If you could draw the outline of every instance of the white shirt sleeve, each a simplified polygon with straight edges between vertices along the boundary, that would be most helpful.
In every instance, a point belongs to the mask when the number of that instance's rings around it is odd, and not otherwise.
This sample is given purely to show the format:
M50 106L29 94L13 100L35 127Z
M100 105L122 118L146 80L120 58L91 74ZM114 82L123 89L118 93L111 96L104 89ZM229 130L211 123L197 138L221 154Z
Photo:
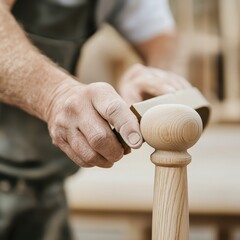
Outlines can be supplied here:
M105 21L109 22L126 38L133 43L137 43L145 41L154 37L166 31L173 29L175 25L169 6L168 1L169 0L120 0L100 0L98 5L97 12L97 23L100 24ZM121 2L123 4L118 4Z

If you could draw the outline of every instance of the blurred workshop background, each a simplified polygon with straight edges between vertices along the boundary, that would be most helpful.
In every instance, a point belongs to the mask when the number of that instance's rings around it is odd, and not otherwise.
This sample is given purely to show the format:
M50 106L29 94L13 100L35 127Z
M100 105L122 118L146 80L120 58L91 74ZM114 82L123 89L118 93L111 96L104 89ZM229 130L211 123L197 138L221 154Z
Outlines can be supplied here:
M190 214L190 240L240 240L240 234L240 0L170 0L171 7L178 27L178 43L175 57L170 69L184 76L195 86L199 88L211 104L212 110L211 122L200 140L190 151L194 159L188 168ZM71 212L70 212L72 228L76 239L89 240L151 240L151 214L153 187L154 167L149 158L152 149L145 145L140 150L134 151L118 163L111 169L84 169L69 179L66 185ZM83 57L79 65L79 75L88 83L96 80L109 82L114 85L124 69L136 62L141 62L141 58L134 51L111 27L106 25L86 44L83 53Z

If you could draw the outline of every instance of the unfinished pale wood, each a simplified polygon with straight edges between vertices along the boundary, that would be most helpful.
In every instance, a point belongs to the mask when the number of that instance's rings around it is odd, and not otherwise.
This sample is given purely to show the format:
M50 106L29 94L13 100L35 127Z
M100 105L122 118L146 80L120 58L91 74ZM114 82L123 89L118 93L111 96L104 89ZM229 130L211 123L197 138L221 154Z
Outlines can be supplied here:
M151 155L151 161L156 165L153 210L153 221L152 240L189 240L189 218L187 184L187 177L186 166L191 162L191 157L186 150L195 144L199 138L202 132L202 121L198 113L190 107L178 104L164 104L152 108L143 115L141 122L141 129L143 137L147 143L157 150Z

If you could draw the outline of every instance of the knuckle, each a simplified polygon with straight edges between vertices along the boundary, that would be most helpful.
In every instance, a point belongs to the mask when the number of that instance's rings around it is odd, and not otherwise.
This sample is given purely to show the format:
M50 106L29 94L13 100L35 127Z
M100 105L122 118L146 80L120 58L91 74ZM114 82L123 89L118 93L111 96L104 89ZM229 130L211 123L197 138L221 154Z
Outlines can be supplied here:
M80 166L81 167L87 168L91 168L95 166L91 165L90 165L86 163L82 162Z
M94 164L96 163L98 158L98 154L94 152L90 153L91 152L85 152L87 153L83 154L83 157L84 161L88 163L89 164Z
M96 166L104 168L111 168L109 167L113 166L114 162L110 162L105 159L102 158L98 153L94 152L88 152L87 154L86 152L83 158L83 160L87 165L92 166Z
M89 139L89 143L92 147L96 149L100 147L104 146L108 138L107 133L103 131L104 132L97 133L94 135Z
M78 150L81 149L80 143L81 144L79 140L80 139L76 139L75 136L73 139L69 141L71 144L71 148L76 152L80 151Z
M91 167L93 166L89 164L79 157L77 156L74 156L70 157L75 163L81 167L86 167L84 168Z
M100 166L103 168L110 168L115 164L111 163L106 163Z
M53 129L51 130L50 131L50 135L52 139L52 144L54 144L56 146L60 146L65 143L65 141L63 137L62 138L62 134L61 130L57 129Z
M117 151L115 157L115 161L118 161L123 157L124 151L122 148L121 150Z
M144 69L145 67L143 64L139 63L135 63L132 67L132 68L137 69Z
M93 167L93 165L85 161L83 158L76 154L72 152L68 153L66 151L66 153L70 159L78 165L78 166L83 167Z
M123 150L118 150L120 151L115 151L113 155L108 158L108 161L112 163L119 161L122 157L123 155Z
M49 134L51 137L52 138L56 137L55 136L55 128L50 125L48 127Z
M96 82L98 83L93 83L89 85L89 88L88 88L91 93L96 93L97 91L97 93L107 90L113 89L111 85L107 83L103 82Z
M54 116L55 117L50 120L52 121L49 121L48 126L49 132L52 137L52 135L54 136L58 129L61 128L65 128L67 125L67 117L62 113L64 112L60 112L58 113Z
M66 124L66 119L67 119L64 114L60 113L59 112L55 118L54 123L54 125L57 127L64 127Z
M92 165L87 162L86 162L80 158L79 157L76 161L77 164L81 167L90 168L88 167L93 167L93 165Z
M67 100L65 103L63 110L63 115L66 116L66 115L68 116L72 116L76 115L80 113L80 108L79 99L76 97L72 97L72 98Z
M54 145L60 147L64 144L66 143L62 137L60 136L56 136L56 137L52 139L53 146Z
M133 73L139 75L137 74L142 74L143 71L145 71L145 68L142 64L138 63L136 64L134 64L131 69Z
M71 133L67 133L66 135L67 143L72 152L74 152L75 155L79 157L80 156L81 156L80 152L81 154L80 142L78 138L76 138L76 136Z
M106 115L110 117L115 117L113 116L119 115L122 109L122 102L118 100L115 100L113 101L107 106L106 111Z

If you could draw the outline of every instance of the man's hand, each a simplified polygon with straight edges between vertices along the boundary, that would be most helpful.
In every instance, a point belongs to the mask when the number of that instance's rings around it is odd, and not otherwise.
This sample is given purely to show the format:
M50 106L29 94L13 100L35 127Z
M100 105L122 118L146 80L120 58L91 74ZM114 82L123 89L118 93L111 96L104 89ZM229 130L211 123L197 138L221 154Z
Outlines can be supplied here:
M111 86L105 83L95 83L88 85L84 85L73 81L62 85L55 91L53 100L46 114L46 119L48 123L50 134L54 144L67 154L72 160L80 166L85 167L99 166L100 167L110 167L123 156L124 150L111 129L110 124L119 132L126 143L132 148L139 148L142 143L142 138L140 133L138 121L135 116L130 110L127 105L120 97Z
M126 71L119 83L118 91L125 101L130 104L144 100L153 97L165 94L172 93L182 89L187 88L191 86L189 82L182 77L176 74L158 69L150 67L146 67L140 64L136 64Z
M102 83L93 84L86 86L76 81L64 71L38 52L38 51L28 40L26 36L13 17L5 1L0 1L0 97L0 101L20 108L29 113L47 122L53 143L61 149L74 161L81 166L89 167L93 166L110 167L118 160L122 157L124 150L111 129L110 124L119 132L126 143L132 148L137 148L141 146L142 140L137 119L125 103L110 85Z

